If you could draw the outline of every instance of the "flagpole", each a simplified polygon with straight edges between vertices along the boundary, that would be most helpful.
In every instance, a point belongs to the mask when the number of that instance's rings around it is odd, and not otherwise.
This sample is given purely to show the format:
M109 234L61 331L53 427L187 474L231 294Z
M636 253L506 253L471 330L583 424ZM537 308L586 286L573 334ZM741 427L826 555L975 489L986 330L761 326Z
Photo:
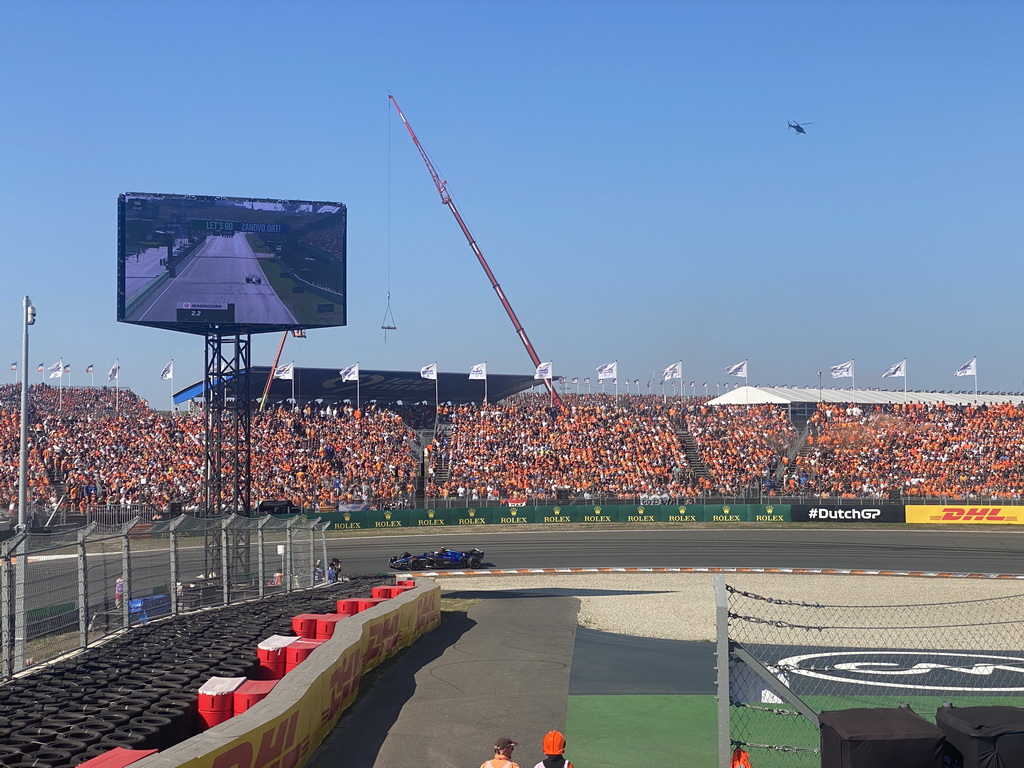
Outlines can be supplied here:
M484 404L488 403L488 387L487 374L486 361L484 361L484 395Z
M851 359L851 371L852 385L854 392L856 389L855 368L854 359Z
M294 361L292 361L291 378L291 392L293 412L297 409L297 403L295 395L295 382Z
M115 412L119 412L119 358L115 358L115 374L114 378L115 390Z
M975 355L974 362L974 367L975 389L975 395L977 398L978 392L978 388L977 361Z
M359 368L359 363L357 360L357 377L356 381L357 385L357 410L361 411L360 381L361 375Z
M905 357L904 362L903 370L904 374L904 392L906 395L908 390L907 387L907 361Z
M436 436L439 421L439 409L440 405L439 400L439 377L437 369L437 361L435 361L434 366L435 396L435 423L434 432Z

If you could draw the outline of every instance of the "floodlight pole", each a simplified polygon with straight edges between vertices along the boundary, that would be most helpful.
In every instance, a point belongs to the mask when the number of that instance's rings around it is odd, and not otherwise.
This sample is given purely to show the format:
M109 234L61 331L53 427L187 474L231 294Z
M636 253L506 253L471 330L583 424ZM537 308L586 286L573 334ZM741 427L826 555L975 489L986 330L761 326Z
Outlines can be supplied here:
M21 367L20 418L19 484L18 503L18 531L24 531L27 523L27 468L28 378L29 326L34 324L36 311L30 300L29 296L25 296L23 302L23 329Z
M23 301L23 326L21 372L19 473L18 494L18 531L22 536L16 552L13 617L15 625L14 630L14 652L13 667L15 672L21 672L24 668L27 633L25 604L27 556L28 549L26 539L24 535L27 530L28 512L27 508L28 500L27 440L28 406L27 388L28 384L28 362L29 338L28 327L35 322L36 311L27 294Z

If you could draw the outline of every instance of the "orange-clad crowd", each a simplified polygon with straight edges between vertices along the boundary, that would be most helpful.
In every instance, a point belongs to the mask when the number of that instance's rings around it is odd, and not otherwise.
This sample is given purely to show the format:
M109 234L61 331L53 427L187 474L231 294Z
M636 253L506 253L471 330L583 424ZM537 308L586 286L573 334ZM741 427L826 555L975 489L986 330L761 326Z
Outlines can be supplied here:
M48 506L62 500L72 508L84 511L97 504L165 506L175 501L191 507L204 501L204 421L201 413L169 415L155 412L128 390L88 388L59 389L38 385L30 388L29 448L28 455L30 501ZM286 498L307 507L372 501L383 506L402 503L411 495L418 468L413 447L416 436L398 414L371 406L358 413L350 406L263 413L252 420L252 491L254 500ZM17 495L20 390L12 384L0 388L0 493L12 503Z
M554 406L547 395L524 394L482 407L467 405L443 409L442 417L450 422L449 434L430 445L431 460L426 495L433 498L466 497L473 499L525 498L552 499L563 495L588 497L657 495L692 496L696 490L674 422L679 416L679 403L654 397L598 395L563 395L564 410Z
M305 507L336 508L340 504L366 504L378 507L406 506L425 499L479 501L660 496L683 500L720 496L797 496L997 498L1024 498L1024 407L1008 404L987 406L913 405L866 406L819 404L808 420L803 443L784 406L712 406L704 400L632 395L563 395L563 408L556 407L547 394L520 394L495 404L385 406L372 403L360 411L348 403L254 413L252 431L252 500L286 499ZM162 509L173 503L198 508L205 501L203 412L171 415L157 412L127 389L32 387L28 425L28 497L33 504L87 510L94 505L142 505ZM0 498L9 512L16 506L20 438L20 391L17 385L0 385ZM436 436L422 444L414 428Z
M704 489L724 495L743 494L755 488L772 488L777 468L785 461L788 450L797 438L797 434L785 410L775 405L733 405L711 406L705 404L688 408L686 415L688 429L700 451L711 478L702 478Z
M839 406L822 403L811 417L808 441L788 473L787 486L799 492L854 497L899 497L994 498L1019 499L1024 497L1024 408L1011 404L954 406L942 403L935 405Z

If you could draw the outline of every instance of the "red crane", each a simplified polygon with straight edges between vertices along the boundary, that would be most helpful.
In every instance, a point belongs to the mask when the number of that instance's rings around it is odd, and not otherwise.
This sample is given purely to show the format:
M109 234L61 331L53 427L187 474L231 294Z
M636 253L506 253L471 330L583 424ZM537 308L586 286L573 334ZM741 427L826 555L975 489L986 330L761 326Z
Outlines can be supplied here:
M533 347L525 330L519 321L510 303L504 294L479 247L446 188L447 181L441 179L416 135L394 97L389 92L389 97L428 169L443 203L452 213L489 280L535 367L541 366L541 362ZM553 400L561 406L561 402L554 388L552 379L543 379Z

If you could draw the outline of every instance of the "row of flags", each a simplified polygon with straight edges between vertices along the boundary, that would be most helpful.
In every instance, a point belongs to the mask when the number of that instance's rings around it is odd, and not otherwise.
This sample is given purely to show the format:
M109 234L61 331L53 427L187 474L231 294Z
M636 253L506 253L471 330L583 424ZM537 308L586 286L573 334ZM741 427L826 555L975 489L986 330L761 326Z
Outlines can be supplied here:
M36 371L40 373L48 372L50 379L61 378L66 375L70 375L72 371L72 364L65 364L61 360L48 367L43 363L38 364ZM163 381L173 379L173 359L162 368L160 377ZM120 364L116 360L108 372L108 381L116 381L119 376ZM85 373L92 375L95 371L95 366L91 364L85 367ZM12 362L10 371L18 371L18 366L17 362Z
M850 361L829 367L832 378L853 378L855 361ZM906 377L907 365L907 358L904 359L890 366L883 371L882 378L899 377ZM953 373L954 376L977 376L977 358L973 357ZM725 370L725 374L746 378L748 374L748 360L729 366ZM666 374L665 378L669 378Z

